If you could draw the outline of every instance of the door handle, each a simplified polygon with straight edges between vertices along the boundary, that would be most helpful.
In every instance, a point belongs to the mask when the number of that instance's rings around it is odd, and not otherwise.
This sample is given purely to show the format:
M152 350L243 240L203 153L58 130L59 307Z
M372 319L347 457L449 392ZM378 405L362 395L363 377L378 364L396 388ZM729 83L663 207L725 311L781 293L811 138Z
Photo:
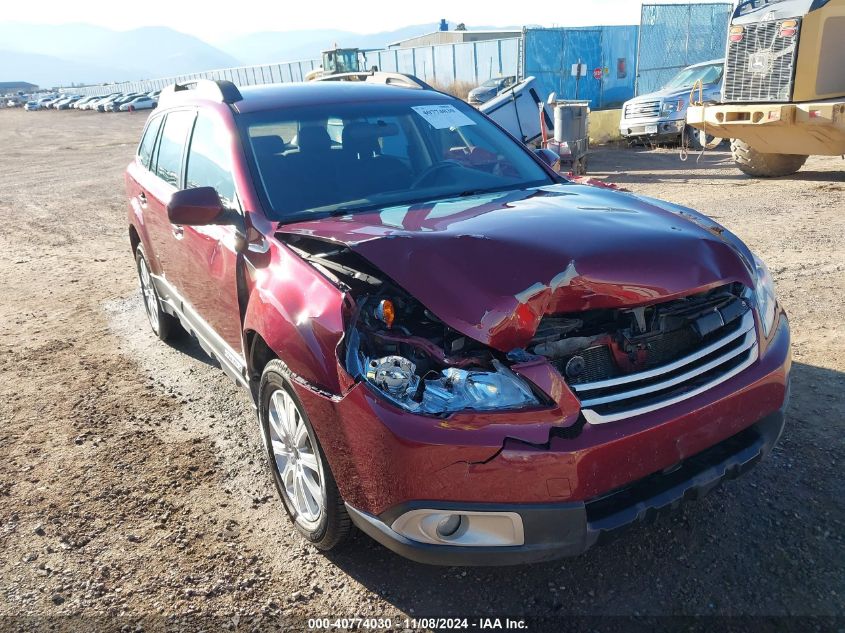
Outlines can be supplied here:
M142 207L145 207L147 203L147 198L144 192L142 191L138 194L138 198Z
M174 237L178 240L182 239L184 235L184 228L180 225L172 225L172 233Z

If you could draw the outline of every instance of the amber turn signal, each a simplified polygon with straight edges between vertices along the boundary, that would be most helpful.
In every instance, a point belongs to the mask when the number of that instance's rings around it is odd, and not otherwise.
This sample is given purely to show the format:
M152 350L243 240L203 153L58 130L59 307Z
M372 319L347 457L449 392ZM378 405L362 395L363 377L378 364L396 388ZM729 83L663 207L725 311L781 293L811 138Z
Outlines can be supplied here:
M395 311L393 303L390 299L384 299L379 302L375 312L375 316L384 323L388 329L392 328L395 317Z

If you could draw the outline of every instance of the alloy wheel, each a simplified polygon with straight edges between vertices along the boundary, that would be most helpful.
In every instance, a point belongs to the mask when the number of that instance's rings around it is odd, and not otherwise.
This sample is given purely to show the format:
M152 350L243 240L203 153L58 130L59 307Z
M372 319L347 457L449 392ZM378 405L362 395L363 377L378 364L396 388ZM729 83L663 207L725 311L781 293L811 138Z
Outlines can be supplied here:
M150 273L144 258L140 256L139 261L139 273L141 290L144 301L147 314L152 328L155 332L159 332L158 303L158 299L152 281Z
M283 389L277 389L271 394L268 405L268 423L272 455L281 480L283 491L290 508L294 512L296 521L300 523L307 529L311 529L319 523L325 506L325 489L321 463L315 450L315 442L298 407L288 392Z

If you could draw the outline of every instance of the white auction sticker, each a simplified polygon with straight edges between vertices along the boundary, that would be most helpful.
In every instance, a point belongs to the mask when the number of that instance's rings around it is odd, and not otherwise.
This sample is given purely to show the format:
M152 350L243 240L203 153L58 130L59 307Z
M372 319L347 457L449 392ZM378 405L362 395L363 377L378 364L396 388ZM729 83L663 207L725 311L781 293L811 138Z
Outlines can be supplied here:
M466 126L476 124L472 120L453 106L449 104L439 104L437 105L413 106L411 108L421 116L436 129L440 129Z

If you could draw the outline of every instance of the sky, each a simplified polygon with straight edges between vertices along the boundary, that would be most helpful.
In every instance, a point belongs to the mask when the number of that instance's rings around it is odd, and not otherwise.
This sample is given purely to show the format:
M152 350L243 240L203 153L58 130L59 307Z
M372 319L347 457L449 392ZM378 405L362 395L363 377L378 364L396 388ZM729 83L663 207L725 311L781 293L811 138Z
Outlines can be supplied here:
M415 24L433 23L445 18L453 24L464 21L470 29L474 25L514 26L527 24L547 26L583 26L597 24L638 24L641 0L555 0L543 2L515 2L511 0L358 0L321 0L317 2L252 0L227 1L211 0L164 0L85 2L62 0L39 0L35 2L6 1L0 18L5 21L47 24L88 23L119 30L125 30L145 26L165 26L214 42L245 33L261 31L283 31L309 29L337 29L365 33L376 33ZM658 0L664 3L676 0Z

